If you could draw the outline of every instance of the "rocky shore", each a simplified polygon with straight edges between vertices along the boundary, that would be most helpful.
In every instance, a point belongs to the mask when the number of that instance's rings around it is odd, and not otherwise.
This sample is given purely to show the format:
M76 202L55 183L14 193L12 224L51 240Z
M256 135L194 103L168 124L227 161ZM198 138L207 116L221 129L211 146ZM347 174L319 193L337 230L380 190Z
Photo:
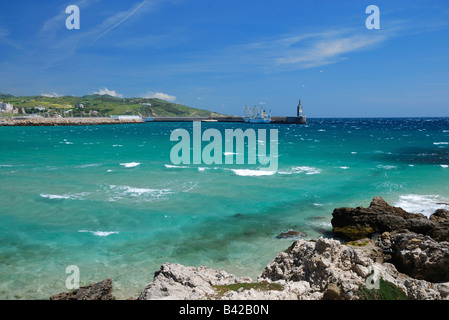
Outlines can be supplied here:
M53 126L94 125L116 124L135 123L144 123L144 121L136 119L117 119L105 117L96 117L88 118L86 117L60 118L28 117L15 117L13 118L0 118L0 126Z
M332 222L334 238L320 238L316 240L297 240L283 252L279 253L265 268L257 279L236 276L221 270L216 270L205 266L192 267L168 263L164 263L155 274L153 281L148 284L136 299L141 300L195 300L208 299L231 300L351 300L369 299L420 300L449 300L449 211L438 210L428 218L421 214L409 213L400 208L391 206L379 197L375 197L368 208L338 208L334 210ZM64 293L50 297L55 300L68 299L113 299L111 279L107 279L99 283L79 289L76 293Z

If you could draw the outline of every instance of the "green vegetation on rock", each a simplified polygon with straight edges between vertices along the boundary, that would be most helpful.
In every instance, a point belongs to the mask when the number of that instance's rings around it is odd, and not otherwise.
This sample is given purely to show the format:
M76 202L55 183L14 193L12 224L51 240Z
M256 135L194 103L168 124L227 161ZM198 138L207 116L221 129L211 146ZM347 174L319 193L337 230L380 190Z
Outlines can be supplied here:
M380 278L379 281L379 289L369 289L363 285L358 289L357 296L362 300L408 300L406 294L399 288L395 285L391 283Z
M351 240L358 240L364 238L368 238L375 232L373 228L369 227L351 226L346 226L344 227L335 227L333 228L333 232L336 236Z

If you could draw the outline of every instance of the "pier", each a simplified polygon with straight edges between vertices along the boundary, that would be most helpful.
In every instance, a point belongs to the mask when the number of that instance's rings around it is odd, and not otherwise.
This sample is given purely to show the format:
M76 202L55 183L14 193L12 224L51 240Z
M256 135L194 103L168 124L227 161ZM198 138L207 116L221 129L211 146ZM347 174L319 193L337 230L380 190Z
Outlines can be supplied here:
M244 123L243 117L231 116L226 117L157 117L153 118L152 122L185 122L204 121L204 122L208 121L225 122ZM306 117L302 116L298 117L290 116L278 117L280 116L271 117L271 123L278 124L306 124Z
M47 118L41 117L32 117L22 116L20 117L12 117L0 118L0 126L58 126L81 125L96 125L119 124L149 123L138 117L125 117L121 118L101 117L94 117L90 118L86 117ZM150 122L192 122L199 121L208 122L210 121L215 122L244 123L243 117L231 116L225 116L223 117L154 117ZM306 124L306 117L271 117L271 124Z

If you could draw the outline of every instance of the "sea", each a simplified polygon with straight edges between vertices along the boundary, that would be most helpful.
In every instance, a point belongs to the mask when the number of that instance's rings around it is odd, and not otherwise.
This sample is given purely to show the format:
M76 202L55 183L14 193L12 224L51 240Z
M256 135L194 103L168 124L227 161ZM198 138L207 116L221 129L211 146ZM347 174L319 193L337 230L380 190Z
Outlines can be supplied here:
M0 127L0 299L48 299L52 294L68 291L67 280L73 275L67 267L76 266L79 271L79 285L83 286L109 278L113 280L114 294L118 299L136 298L165 262L194 266L202 265L255 279L272 259L298 239L313 239L330 236L333 208L368 206L374 196L381 196L389 203L411 212L429 215L439 208L449 209L449 118L386 118L346 119L309 119L306 125L203 122L202 129L214 128L224 133L226 129L276 129L278 134L277 170L270 172L260 170L260 164L197 164L173 163L169 154L177 142L170 139L172 132L177 129L192 131L193 123L159 123L83 126L27 127ZM290 230L298 231L296 238L282 238L280 234Z

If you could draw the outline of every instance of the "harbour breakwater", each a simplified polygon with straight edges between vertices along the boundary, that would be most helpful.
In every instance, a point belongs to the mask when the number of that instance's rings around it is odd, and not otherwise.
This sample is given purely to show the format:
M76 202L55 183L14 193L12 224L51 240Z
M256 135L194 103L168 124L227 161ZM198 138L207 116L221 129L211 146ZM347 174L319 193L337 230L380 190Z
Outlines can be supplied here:
M119 124L128 124L154 122L181 122L210 121L219 122L242 123L244 122L243 118L235 116L213 117L155 117L147 120L137 117L91 117L93 118L81 117L53 118L35 117L28 117L24 116L20 117L0 118L0 126L58 126L81 125L96 125ZM306 117L272 117L271 123L278 124L306 124Z

